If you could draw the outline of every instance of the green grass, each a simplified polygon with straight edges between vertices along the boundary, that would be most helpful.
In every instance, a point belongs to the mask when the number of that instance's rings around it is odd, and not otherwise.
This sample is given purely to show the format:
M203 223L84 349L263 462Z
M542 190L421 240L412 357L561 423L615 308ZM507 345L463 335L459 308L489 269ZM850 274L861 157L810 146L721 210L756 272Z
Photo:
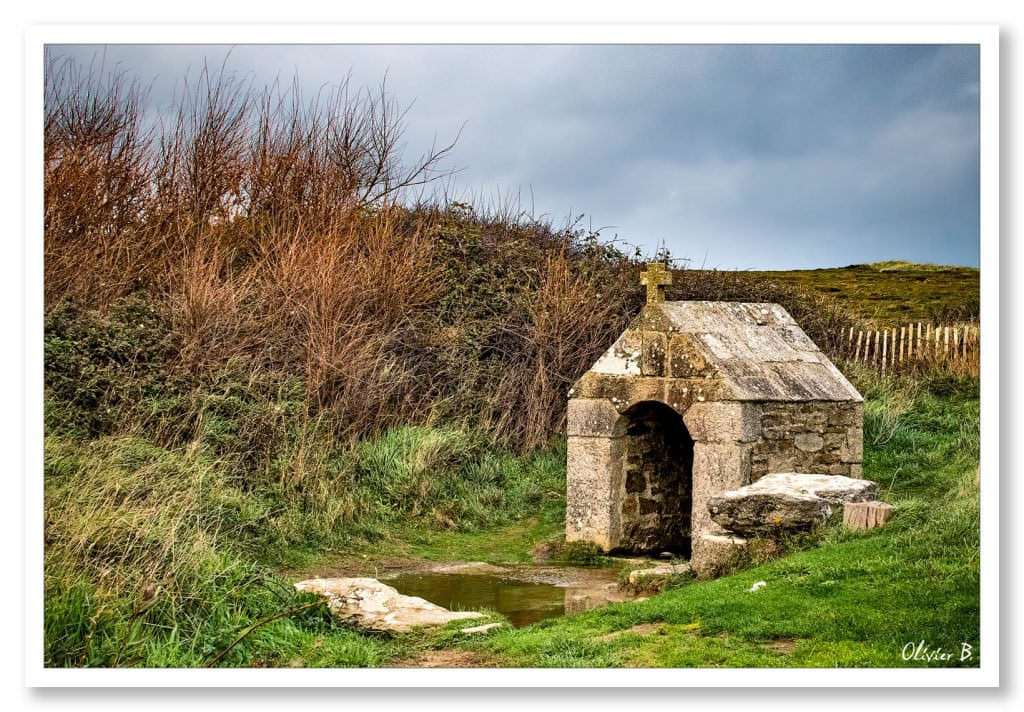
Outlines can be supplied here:
M980 271L974 268L891 261L829 269L739 272L744 277L760 281L775 282L831 297L851 314L883 326L899 325L917 321L946 323L974 318L979 314L980 292Z
M453 428L400 428L349 449L337 447L314 486L250 488L234 481L228 469L200 446L171 451L136 436L106 437L84 442L63 434L46 437L46 660L48 665L198 666L210 661L253 622L283 614L304 604L280 572L362 552L512 561L527 561L539 534L553 536L564 511L564 447L520 457L485 448L480 434ZM284 664L292 657L323 665L372 665L398 653L397 643L334 628L320 616L290 616L262 625L224 660L225 665Z

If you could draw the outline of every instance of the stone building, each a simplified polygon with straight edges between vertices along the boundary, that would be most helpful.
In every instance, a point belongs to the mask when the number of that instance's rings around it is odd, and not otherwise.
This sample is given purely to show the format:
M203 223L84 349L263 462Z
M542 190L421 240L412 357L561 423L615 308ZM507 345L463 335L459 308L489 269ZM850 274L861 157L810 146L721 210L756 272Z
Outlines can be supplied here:
M744 541L713 523L707 509L708 497L752 483L770 472L815 473L861 478L863 406L861 396L779 305L764 303L706 302L663 302L660 288L669 275L657 272L649 266L648 303L617 341L569 391L566 540L592 542L605 551L659 552L667 550L689 559L698 576L712 576Z

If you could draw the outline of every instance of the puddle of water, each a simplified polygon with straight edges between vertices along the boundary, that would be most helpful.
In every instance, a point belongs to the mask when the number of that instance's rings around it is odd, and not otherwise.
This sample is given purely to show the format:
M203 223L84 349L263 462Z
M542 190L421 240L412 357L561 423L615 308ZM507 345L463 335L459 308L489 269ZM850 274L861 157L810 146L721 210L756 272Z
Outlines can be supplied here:
M586 610L613 602L627 600L631 597L618 589L615 571L560 568L526 567L497 567L470 564L434 571L421 570L400 572L386 578L386 582L403 594L420 597L451 610L479 610L484 608L497 611L506 617L512 626L521 627L546 619Z
M513 626L520 627L553 617L564 615L566 593L568 589L548 584L513 580L484 574L432 573L406 573L390 579L386 582L403 594L420 597L451 610L479 610L485 608L495 610L505 616Z

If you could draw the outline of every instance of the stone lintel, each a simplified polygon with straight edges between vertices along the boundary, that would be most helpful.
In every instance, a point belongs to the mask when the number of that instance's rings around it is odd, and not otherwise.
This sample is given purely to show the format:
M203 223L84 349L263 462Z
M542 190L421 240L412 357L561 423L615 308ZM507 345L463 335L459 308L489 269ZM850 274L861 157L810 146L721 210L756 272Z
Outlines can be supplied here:
M587 372L575 385L569 393L572 399L607 399L620 414L639 402L652 401L667 404L683 416L692 403L717 402L734 403L728 387L717 378L701 378L679 379L650 377L627 377Z

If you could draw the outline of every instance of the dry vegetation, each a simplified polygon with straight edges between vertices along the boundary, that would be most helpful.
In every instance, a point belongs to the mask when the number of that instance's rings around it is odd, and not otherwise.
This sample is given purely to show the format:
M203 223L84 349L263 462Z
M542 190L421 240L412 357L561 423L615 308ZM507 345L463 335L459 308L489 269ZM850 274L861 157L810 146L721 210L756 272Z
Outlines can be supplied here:
M980 272L977 268L888 261L870 264L852 265L841 268L743 273L750 280L783 283L807 292L826 295L851 313L869 322L873 328L897 327L912 322L947 324L959 322L978 322L980 314Z
M398 424L465 419L484 426L503 441L527 448L541 447L562 427L566 389L596 358L643 303L634 260L572 225L558 229L507 206L483 214L457 201L423 200L418 188L446 175L441 168L450 146L435 149L407 164L399 153L403 110L384 92L353 91L346 83L307 103L298 88L254 90L231 76L206 70L184 90L170 119L153 124L141 85L125 76L84 72L69 61L53 60L47 70L45 152L45 291L48 312L72 301L79 310L101 313L129 298L143 298L165 326L167 376L187 382L228 367L247 378L298 378L304 386L308 416L329 415L340 435L361 436ZM670 298L771 300L784 302L813 334L827 343L847 319L823 299L808 301L789 288L750 284L729 273L678 273Z

